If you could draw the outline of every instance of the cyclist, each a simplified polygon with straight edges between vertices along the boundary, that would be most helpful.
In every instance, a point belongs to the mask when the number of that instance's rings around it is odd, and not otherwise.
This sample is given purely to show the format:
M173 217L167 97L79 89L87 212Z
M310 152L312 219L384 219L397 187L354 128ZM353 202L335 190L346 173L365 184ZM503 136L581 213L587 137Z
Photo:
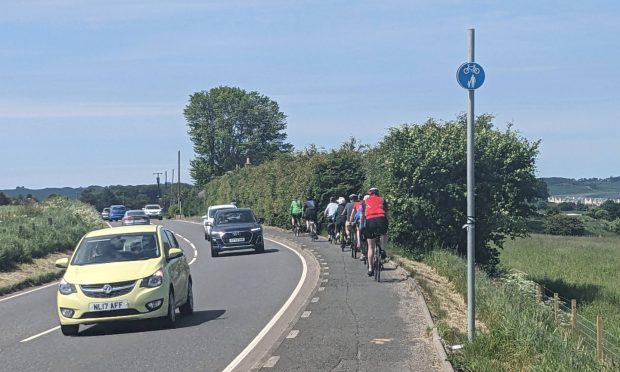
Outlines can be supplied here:
M336 236L338 241L344 241L345 228L346 218L347 217L346 212L346 201L344 197L338 197L338 205L334 217L335 222L336 226Z
M328 232L329 238L327 239L331 242L332 236L335 236L335 224L334 217L338 207L338 203L336 203L336 199L332 196L329 203L324 211L325 222L327 221Z
M373 186L368 192L369 197L363 202L363 215L366 220L366 226L365 233L367 238L368 248L367 256L368 258L368 276L373 276L374 272L372 264L375 247L375 238L380 237L381 239L381 245L384 251L387 247L387 240L388 224L387 213L388 209L385 200L379 194L379 190Z
M351 218L353 213L354 207L357 202L357 195L355 194L350 194L349 197L349 202L345 205L346 214L345 229L348 241L350 244L353 240L351 235L352 231L352 223Z
M293 231L297 226L298 228L299 224L303 211L303 207L301 202L299 198L298 199L297 197L292 200L290 208L291 220Z
M307 229L313 238L316 234L317 210L318 205L316 201L312 196L308 196L303 206L303 214L307 225Z

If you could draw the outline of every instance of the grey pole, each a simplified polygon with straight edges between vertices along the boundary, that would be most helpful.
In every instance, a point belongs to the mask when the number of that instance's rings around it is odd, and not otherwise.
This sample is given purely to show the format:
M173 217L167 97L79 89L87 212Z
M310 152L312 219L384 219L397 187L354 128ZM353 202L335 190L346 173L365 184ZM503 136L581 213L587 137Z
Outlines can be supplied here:
M469 104L467 124L467 283L468 293L467 297L468 311L468 337L469 341L473 341L475 334L475 273L474 269L475 257L475 200L474 155L474 89L468 90L469 100ZM468 62L475 62L474 55L474 49L475 29L469 29L469 58Z
M178 167L177 171L178 183L178 205L179 215L182 215L182 211L181 196L181 192L180 173L180 150L178 150Z

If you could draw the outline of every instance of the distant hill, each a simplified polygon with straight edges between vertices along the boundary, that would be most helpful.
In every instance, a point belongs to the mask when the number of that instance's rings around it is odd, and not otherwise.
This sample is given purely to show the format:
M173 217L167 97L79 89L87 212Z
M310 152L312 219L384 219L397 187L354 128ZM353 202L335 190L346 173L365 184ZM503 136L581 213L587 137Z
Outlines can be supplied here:
M44 200L50 195L54 194L66 197L70 199L77 199L81 193L85 188L69 188L71 187L57 188L31 189L23 187L17 187L16 189L12 189L0 190L2 192L6 195L13 198L21 195L25 197L30 194L35 198L40 201Z
M549 195L554 196L580 196L598 198L606 198L615 199L620 198L620 177L612 177L604 179L594 178L577 180L568 178L556 177L542 178L547 184Z

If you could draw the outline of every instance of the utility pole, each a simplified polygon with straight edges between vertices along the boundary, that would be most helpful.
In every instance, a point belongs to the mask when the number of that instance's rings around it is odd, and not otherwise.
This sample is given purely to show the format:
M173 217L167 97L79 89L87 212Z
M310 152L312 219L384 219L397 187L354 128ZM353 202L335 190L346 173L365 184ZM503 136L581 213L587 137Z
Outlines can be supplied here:
M163 173L161 172L154 172L153 175L156 175L157 187L157 198L156 196L157 201L158 203L161 197L160 186L160 175Z
M178 152L178 166L177 170L178 184L178 205L179 215L182 215L181 193L180 174L180 149Z

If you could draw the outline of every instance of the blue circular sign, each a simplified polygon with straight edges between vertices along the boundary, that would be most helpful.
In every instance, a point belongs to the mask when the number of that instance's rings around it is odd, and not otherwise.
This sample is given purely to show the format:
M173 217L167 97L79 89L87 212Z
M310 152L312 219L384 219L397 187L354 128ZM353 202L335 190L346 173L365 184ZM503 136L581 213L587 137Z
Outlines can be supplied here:
M469 90L474 90L480 87L484 83L485 77L485 73L483 69L479 64L472 62L467 62L469 63L464 63L458 68L456 77L459 84L462 88Z

